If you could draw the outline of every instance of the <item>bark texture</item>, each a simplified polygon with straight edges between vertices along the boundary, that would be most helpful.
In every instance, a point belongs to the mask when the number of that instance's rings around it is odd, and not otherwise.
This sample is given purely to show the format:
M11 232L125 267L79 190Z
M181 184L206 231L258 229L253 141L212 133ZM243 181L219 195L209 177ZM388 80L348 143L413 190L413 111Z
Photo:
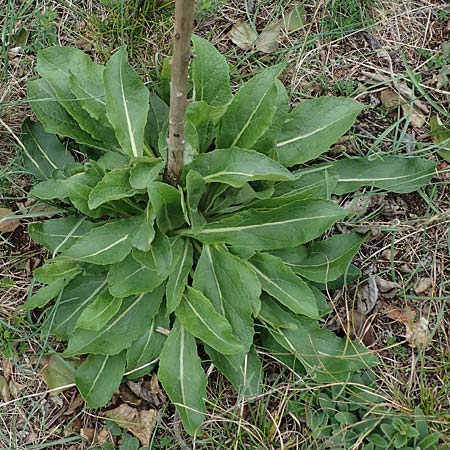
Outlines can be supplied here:
M166 181L175 186L178 184L182 172L185 143L184 125L185 121L185 114L187 103L187 93L189 64L192 58L191 47L191 36L193 28L195 0L176 0L175 7L175 18L173 54L171 62L171 83L170 102L168 146L167 163L165 177Z

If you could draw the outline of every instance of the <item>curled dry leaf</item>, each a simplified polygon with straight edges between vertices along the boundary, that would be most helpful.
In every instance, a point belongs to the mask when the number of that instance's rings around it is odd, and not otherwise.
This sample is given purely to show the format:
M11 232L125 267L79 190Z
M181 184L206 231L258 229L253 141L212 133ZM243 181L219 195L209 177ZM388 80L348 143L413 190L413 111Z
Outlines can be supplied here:
M380 293L382 294L382 297L387 298L394 298L400 288L400 285L396 282L389 281L383 279L377 275L376 274L375 279L376 283Z
M8 208L6 208L0 207L0 234L13 232L20 224L20 220L13 218L6 218L14 215L12 210Z
M374 331L372 327L371 321L362 313L357 310L351 311L351 316L346 324L347 329L350 333L350 338L353 339L356 337L361 340L364 345L368 347L375 343L375 336Z
M416 323L416 312L408 307L402 309L395 307L385 310L385 316L397 322L402 323L405 327L405 336L407 340L412 347L425 347L428 337L428 320L422 316Z
M379 292L375 277L373 275L368 278L367 284L366 282L359 290L359 295L357 307L358 311L365 315L369 314L374 308L378 300Z
M245 50L249 49L255 42L258 38L258 34L246 21L241 20L234 24L230 32L230 38L233 43L239 47Z
M135 436L141 443L144 447L148 447L150 444L150 440L152 432L156 424L157 416L157 410L138 410L124 403L116 408L106 412L106 416L122 428L127 430Z
M426 119L424 114L416 104L416 102L406 100L400 95L389 88L388 88L381 91L380 98L382 105L387 109L394 109L400 106L402 110L403 115L409 118L412 126L419 128L424 127Z
M419 278L416 283L414 287L414 290L417 296L423 294L429 290L433 285L433 280L430 278L426 277L424 278Z

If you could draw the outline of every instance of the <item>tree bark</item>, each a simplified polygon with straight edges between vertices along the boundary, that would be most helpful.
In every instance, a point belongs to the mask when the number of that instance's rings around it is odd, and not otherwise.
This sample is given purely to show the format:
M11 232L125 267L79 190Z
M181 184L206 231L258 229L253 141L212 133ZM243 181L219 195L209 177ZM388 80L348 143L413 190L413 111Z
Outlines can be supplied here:
M193 28L195 0L176 0L175 7L175 22L174 33L173 56L171 62L171 81L170 98L169 129L167 162L165 176L166 181L175 186L178 184L183 167L183 163L185 143L185 136L184 132L185 122L185 114L187 102L188 71L190 62L192 58L191 47L191 36Z

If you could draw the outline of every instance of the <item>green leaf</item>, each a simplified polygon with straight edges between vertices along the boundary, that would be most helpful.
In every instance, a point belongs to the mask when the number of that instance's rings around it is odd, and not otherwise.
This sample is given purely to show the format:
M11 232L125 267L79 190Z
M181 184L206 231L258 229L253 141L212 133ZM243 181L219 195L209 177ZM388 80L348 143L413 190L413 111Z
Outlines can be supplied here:
M91 210L95 209L107 202L124 198L131 197L136 194L137 190L130 185L130 168L122 168L120 169L115 169L106 173L100 181L94 186L89 195L88 206Z
M81 268L77 264L70 260L67 260L63 258L56 258L48 260L45 264L34 270L33 275L34 279L42 283L51 283L60 279L72 279L81 272Z
M159 158L154 158L142 157L135 159L132 163L132 167L130 171L129 182L131 186L135 189L143 190L147 189L148 185L157 178L164 167L164 162Z
M148 203L142 218L142 223L139 225L131 239L132 246L137 249L145 252L150 250L155 234L154 223L155 219L155 215L154 210L150 203Z
M207 152L215 136L214 123L213 121L215 112L213 108L203 101L197 101L188 105L186 113L185 133L186 139L186 145L184 159L184 165L189 164L197 154Z
M122 303L122 299L113 297L108 291L103 291L91 304L86 307L76 322L76 328L81 328L81 329L97 331L102 329L119 310Z
M185 184L186 182L186 193L188 210L191 227L194 233L198 232L205 224L207 222L198 210L199 205L202 198L206 191L206 185L202 176L194 170L190 170L187 174Z
M75 377L76 369L80 362L73 360L67 360L61 357L61 355L57 353L53 353L45 355L42 361L42 369L40 370L40 374L49 390L53 390L52 395L57 395L63 391L62 390L54 391L58 388L66 386L75 383Z
M261 287L257 277L247 263L227 251L205 245L197 264L193 279L193 286L211 300L216 311L227 319L232 327L233 332L248 351L253 341L254 329L253 316L259 314Z
M38 222L30 224L28 228L28 232L33 240L34 241L50 250L54 254L66 250L80 238L90 231L94 226L94 224L82 217L69 216L64 218L52 219L38 223Z
M258 395L261 391L263 368L253 345L247 354L243 353L230 355L225 355L212 349L211 347L205 346L205 349L210 357L214 365L234 386L240 396L253 396Z
M147 119L147 123L145 129L145 139L155 151L158 151L158 144L159 136L161 132L165 127L168 122L169 108L165 102L159 97L155 94L150 94L149 105L149 109Z
M96 140L103 142L108 146L112 144L111 137L111 130L107 123L103 123L94 119L82 106L81 101L74 101L74 94L71 89L69 80L70 74L78 79L86 79L87 74L85 71L89 64L93 64L88 55L76 48L55 46L43 49L38 52L36 68L38 72L50 85L54 91L59 102L75 120L81 129L85 131Z
M106 151L105 145L95 139L89 134L81 129L73 117L58 102L56 95L47 81L43 79L36 79L27 82L27 96L33 111L43 126L44 130L48 133L56 134L69 137L81 144L85 144L91 147Z
M121 153L110 151L106 151L97 159L97 163L104 169L109 171L110 170L119 169L123 168L128 165L128 157Z
M74 162L72 155L67 150L65 146L61 143L57 137L52 134L46 133L41 125L32 121L28 118L22 123L22 130L21 139L25 149L23 149L25 155L24 168L40 179L47 179L51 177L55 169L62 169L64 165Z
M331 195L334 191L338 183L339 177L337 173L326 168L320 169L319 167L316 171L312 172L308 169L303 169L294 173L296 180L277 183L274 190L273 197L292 197L296 199L319 198L323 198L330 199Z
M46 317L42 327L42 332L43 336L50 335L64 339L68 339L75 328L76 323L83 310L98 297L98 295L106 289L106 274L101 274L92 269L91 273L81 274L72 280L64 289L60 297L53 307L47 310Z
M41 288L27 300L23 307L25 309L41 308L45 306L49 302L53 299L57 297L63 289L67 282L63 279L60 279L53 282L47 286Z
M252 148L257 151L271 157L271 158L276 156L275 149L278 137L289 113L289 98L286 89L281 81L277 80L276 79L275 84L277 91L277 96L275 101L276 105L276 109L270 126L264 134L258 140Z
M289 267L295 272L307 279L320 283L327 283L335 280L346 273L350 263L364 241L366 240L367 236L353 232L340 235L335 235L328 239L315 242L307 246L277 250L270 252L274 255L277 256Z
M126 361L125 356L125 352L115 355L89 355L86 360L77 370L75 377L77 386L81 395L86 402L88 407L93 409L105 406L111 398L113 394L119 387L124 374Z
M277 65L259 73L249 81L243 85L234 98L220 121L216 143L216 148L228 148L232 147L251 148L266 132L271 126L277 106L276 102L278 91L275 82L276 78L283 69L284 65Z
M193 248L189 239L178 240L173 252L174 256L173 261L175 264L174 270L169 276L166 288L167 314L174 312L180 302L186 286L188 276L192 268L193 262Z
M434 115L436 116L431 117L429 124L430 128L430 135L434 144L438 147L437 152L441 158L448 162L450 161L450 129L446 128L442 123L438 115Z
M245 351L244 346L232 335L232 328L230 324L224 316L216 312L211 300L206 297L199 291L191 287L187 286L182 296L182 300L175 312L177 318L190 333L204 342L216 350L224 354L235 354Z
M318 319L319 315L314 294L306 283L300 278L289 268L284 265L281 259L268 254L258 253L250 259L249 263L256 273L262 285L262 289L296 314L301 314L312 318Z
M154 318L141 337L134 341L127 351L127 372L137 369L145 365L159 357L165 341L166 337L163 333L159 332L157 328L169 329L169 318L164 311L160 311L158 315ZM154 364L132 373L128 377L132 379L136 379L141 377L150 373Z
M323 200L300 200L291 202L277 208L265 209L251 209L237 213L218 221L210 223L194 236L195 238L207 244L226 243L234 246L249 247L255 250L274 249L298 245L309 241L319 236L336 222L346 216L346 212L331 201Z
M441 433L437 432L433 432L428 435L428 436L424 438L418 443L418 447L422 450L426 450L431 449L435 450L436 446L439 442L442 436Z
M165 343L160 356L160 361L158 373L158 378L169 397L172 403L174 403L181 418L186 432L192 435L196 433L203 422L206 410L205 405L207 377L203 371L200 358L198 356L195 338L187 332L177 319Z
M408 159L394 156L383 156L382 158L376 159L363 158L347 159L342 159L332 164L332 170L338 174L339 180L334 192L339 195L354 191L363 186L374 187L397 193L407 193L415 191L428 184L433 176L436 163L430 160L419 158L412 158Z
M148 193L150 201L155 211L157 226L164 233L177 228L185 222L185 221L181 206L181 193L174 187L162 182L152 182L148 187Z
M206 40L198 36L192 36L194 55L191 67L192 72L193 92L194 101L204 101L213 106L222 106L227 104L231 101L232 97L230 86L230 80L227 60L213 45Z
M67 198L69 194L68 192L66 180L58 179L49 179L41 182L37 184L32 188L29 195L37 199L46 200L58 199L62 200Z
M242 187L246 182L258 180L265 180L282 181L294 179L293 175L286 169L275 161L255 151L236 148L228 148L226 149L220 149L197 156L194 161L186 168L194 170L202 175L206 183L211 183L215 182L228 184L234 187Z
M378 361L366 348L354 342L338 337L330 331L319 327L319 323L304 316L294 316L284 311L282 315L288 315L290 319L280 317L280 322L285 323L289 322L289 327L273 329L269 327L269 331L278 343L300 360L311 378L319 382L334 382L347 380L348 374L374 365ZM280 310L269 298L264 298L259 318L265 323L268 310L272 316L267 323L273 322L273 316L277 317Z
M108 265L121 261L128 255L132 248L130 238L136 230L139 224L136 218L132 217L127 219L115 220L93 229L79 239L69 248L64 252L64 256L72 258L81 261L101 265Z
M164 289L161 287L152 292L133 297L129 297L123 300L121 307L117 314L109 321L105 327L98 331L76 329L73 333L69 340L67 348L64 354L69 356L88 353L101 354L116 354L130 347L131 343L143 334L151 321L155 317L159 310L162 300Z
M289 115L278 138L277 148L278 160L287 167L302 163L316 158L322 153L328 150L337 140L341 136L350 129L358 113L364 109L364 105L351 99L342 97L323 97L302 101Z
M136 157L142 156L144 144L144 133L149 107L149 92L138 76L127 62L127 55L125 47L121 47L109 60L104 71L104 76L106 107L106 113L109 121L114 129L116 137L122 148L128 155Z

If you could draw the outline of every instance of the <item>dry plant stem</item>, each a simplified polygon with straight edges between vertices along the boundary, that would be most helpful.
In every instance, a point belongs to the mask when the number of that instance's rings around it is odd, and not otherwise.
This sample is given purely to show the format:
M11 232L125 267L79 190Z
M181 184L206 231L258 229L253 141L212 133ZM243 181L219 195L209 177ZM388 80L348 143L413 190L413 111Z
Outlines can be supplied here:
M189 64L192 57L190 41L193 27L195 0L176 0L173 55L171 62L171 80L170 99L169 130L167 164L165 178L167 182L176 186L182 173L185 142L184 127L184 121L187 102L187 94L188 74Z

